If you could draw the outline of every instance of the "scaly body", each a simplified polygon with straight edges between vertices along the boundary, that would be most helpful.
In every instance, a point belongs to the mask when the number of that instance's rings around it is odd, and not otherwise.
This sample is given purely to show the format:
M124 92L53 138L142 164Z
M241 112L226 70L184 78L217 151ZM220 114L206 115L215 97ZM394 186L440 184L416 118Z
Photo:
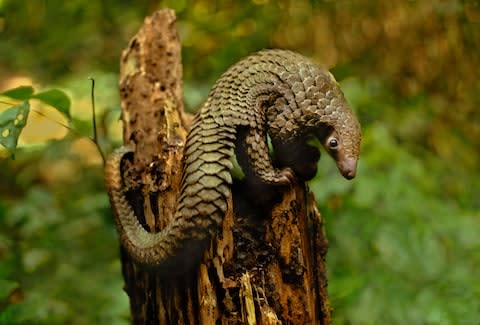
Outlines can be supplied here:
M286 50L264 50L248 57L231 67L213 86L206 101L194 119L184 150L184 165L181 191L174 220L159 233L149 233L141 226L125 198L120 171L121 158L130 150L123 148L116 151L107 161L105 169L105 179L122 245L137 263L153 268L169 270L175 268L178 273L195 264L200 258L211 238L219 231L227 206L227 199L230 194L232 155L236 155L247 180L252 184L278 186L290 184L295 176L305 180L312 178L316 171L316 163L319 157L318 151L305 143L310 136L317 136L335 161L343 176L350 179L355 176L360 144L360 125L348 106L338 85L331 74L301 55ZM277 162L283 169L279 170L274 167L268 152L267 133L271 138ZM305 163L305 159L313 160Z

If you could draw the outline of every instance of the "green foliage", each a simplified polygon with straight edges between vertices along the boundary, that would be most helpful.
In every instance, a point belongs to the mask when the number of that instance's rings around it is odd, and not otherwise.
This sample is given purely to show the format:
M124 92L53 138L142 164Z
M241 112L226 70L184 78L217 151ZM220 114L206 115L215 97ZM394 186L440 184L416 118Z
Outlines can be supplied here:
M35 94L33 87L27 86L20 86L13 89L10 89L0 93L0 97L5 97L17 100L22 100L21 104L11 106L4 111L0 112L0 144L4 146L14 156L17 147L18 139L24 127L26 126L30 108L29 99L37 99L46 104L51 106L70 119L70 108L71 104L70 99L63 91L57 89L53 89L41 92Z
M33 87L29 86L20 86L13 89L7 90L1 93L0 92L0 96L8 97L13 99L22 100L28 100L33 95L34 91Z
M327 176L314 180L311 184L326 218L331 247L328 257L330 275L329 293L336 310L334 314L336 324L425 324L475 324L479 321L480 301L480 288L476 273L480 260L480 211L471 205L463 206L459 202L468 202L469 186L474 191L480 187L479 178L464 179L463 198L449 194L448 186L439 186L450 171L447 163L436 158L434 154L419 148L420 143L402 143L395 135L395 131L383 122L386 117L381 117L364 127L362 155L357 178L351 183L339 179L335 172L333 164L322 161L318 168ZM374 94L365 84L357 80L346 80L342 85L350 102L360 109L362 105L374 107L381 93ZM397 110L403 111L411 109L412 101L407 102ZM460 166L450 177L462 177L463 173ZM330 169L324 173L325 165Z
M10 185L9 194L24 193L22 198L4 197L0 202L0 221L2 225L0 232L0 278L4 279L0 284L0 324L87 324L91 323L110 324L128 324L128 300L121 290L122 284L115 231L109 213L108 201L101 182L101 170L79 162L83 160L78 154L67 151L71 141L67 139L26 156L22 154L14 161L8 159L1 162L0 169L14 171L11 175L4 173L1 179ZM36 179L47 176L48 170L56 170L63 164L73 166L69 178L48 185L35 186L31 183ZM28 163L33 158L37 164ZM19 169L17 163L24 167Z
M25 127L29 112L30 106L28 101L23 101L20 105L16 105L12 106L4 111L0 115L0 144L10 151L13 156L17 146L18 138L23 128Z
M71 118L70 113L70 109L71 103L70 99L63 91L56 89L51 89L49 90L32 95L31 98L37 99L55 108L69 119Z
M7 299L11 292L12 292L18 287L18 283L16 282L3 279L0 279L0 299L3 300Z
M480 180L478 169L480 162L479 93L480 9L474 1L277 1L262 0L238 1L179 0L162 2L177 11L179 32L182 38L186 105L191 112L200 105L215 79L231 64L252 51L271 47L290 48L305 54L331 68L362 124L363 137L361 158L357 178L350 182L343 180L329 157L322 157L317 178L310 183L327 223L330 248L328 255L329 289L336 324L478 324L480 319L480 285L478 279L480 260ZM0 324L124 324L128 318L128 302L122 288L117 241L101 179L100 165L91 165L87 153L77 150L78 137L70 133L66 138L39 146L18 149L15 162L5 157L0 160ZM89 2L83 0L59 1L28 1L0 0L0 87L5 90L0 111L0 141L13 152L27 117L32 98L39 99L72 119L72 124L82 135L91 131L88 76L95 75L96 82L99 129L103 135L110 135L102 145L108 147L120 137L108 132L118 115L117 71L120 54L147 14L158 8L158 1L142 0L132 4L112 0ZM26 74L33 81L19 84L55 84L70 91L73 104L71 113L69 98L56 90L37 93L30 86L14 88L9 81Z

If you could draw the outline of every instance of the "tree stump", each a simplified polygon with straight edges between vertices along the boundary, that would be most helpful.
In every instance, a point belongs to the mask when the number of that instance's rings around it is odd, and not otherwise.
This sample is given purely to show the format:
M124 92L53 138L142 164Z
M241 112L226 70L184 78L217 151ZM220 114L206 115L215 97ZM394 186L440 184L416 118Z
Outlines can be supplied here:
M122 269L125 282L125 290L130 298L132 324L330 324L330 309L327 297L327 283L325 261L328 246L321 216L316 207L314 197L303 183L297 184L283 194L271 211L259 211L252 205L238 183L234 183L227 213L224 219L222 232L212 242L199 267L189 275L161 277L153 271L142 270L121 248ZM146 18L144 24L123 52L121 60L120 86L124 143L135 147L134 159L123 166L123 177L128 190L127 197L142 225L149 231L156 232L163 228L173 218L180 189L183 148L191 118L183 113L181 48L176 28L176 18L173 10L161 10Z

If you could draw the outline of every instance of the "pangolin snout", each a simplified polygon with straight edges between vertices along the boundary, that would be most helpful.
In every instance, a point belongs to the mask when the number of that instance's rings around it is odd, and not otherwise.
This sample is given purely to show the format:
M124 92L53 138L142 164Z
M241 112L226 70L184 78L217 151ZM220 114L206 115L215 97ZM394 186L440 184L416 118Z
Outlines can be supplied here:
M357 160L353 158L348 158L341 161L339 162L338 166L339 170L341 173L346 179L350 180L354 178L356 174L357 164Z

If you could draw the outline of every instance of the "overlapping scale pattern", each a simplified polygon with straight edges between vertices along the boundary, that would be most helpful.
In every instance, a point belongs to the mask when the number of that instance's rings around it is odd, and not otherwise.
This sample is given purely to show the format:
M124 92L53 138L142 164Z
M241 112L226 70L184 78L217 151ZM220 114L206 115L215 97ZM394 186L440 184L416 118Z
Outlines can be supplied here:
M286 50L265 50L249 56L226 71L212 88L206 101L194 120L184 149L184 169L177 211L173 222L160 232L154 234L146 232L138 221L124 196L120 170L121 159L129 151L124 148L117 151L107 161L105 172L106 182L122 244L138 263L156 268L188 267L200 258L204 247L220 228L222 220L227 208L227 199L230 194L232 159L234 151L247 177L255 177L262 182L270 184L284 184L290 182L287 172L275 169L268 153L267 131L274 141L295 141L309 132L327 126L334 128L339 135L345 138L345 153L353 159L358 159L360 140L360 125L347 105L339 87L331 74L301 55ZM197 255L188 261L191 252Z

